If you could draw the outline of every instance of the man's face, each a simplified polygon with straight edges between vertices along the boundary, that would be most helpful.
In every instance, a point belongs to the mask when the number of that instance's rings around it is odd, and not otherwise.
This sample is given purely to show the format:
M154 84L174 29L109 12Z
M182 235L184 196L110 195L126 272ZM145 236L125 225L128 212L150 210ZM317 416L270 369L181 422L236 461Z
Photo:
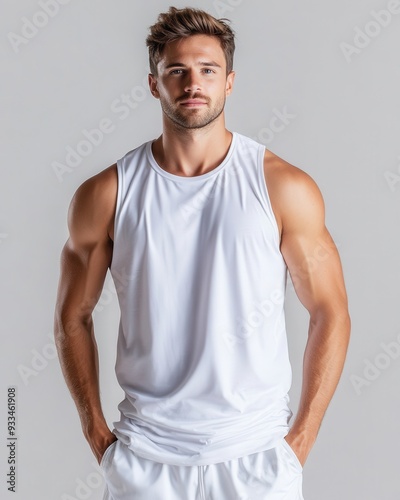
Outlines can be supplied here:
M149 82L153 95L159 99L166 119L172 121L175 125L187 129L201 128L207 126L219 117L224 109L226 97L231 92L234 78L233 70L227 77L225 56L218 39L214 37L205 35L194 35L188 38L177 40L166 45L161 59L158 64L158 77L149 74Z

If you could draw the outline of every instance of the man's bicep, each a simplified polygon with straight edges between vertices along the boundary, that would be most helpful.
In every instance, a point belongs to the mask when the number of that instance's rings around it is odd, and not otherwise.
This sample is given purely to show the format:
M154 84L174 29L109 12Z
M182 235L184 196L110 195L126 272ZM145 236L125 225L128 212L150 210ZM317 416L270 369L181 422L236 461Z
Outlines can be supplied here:
M106 221L97 215L96 209L90 185L85 184L78 188L71 202L68 213L68 224L70 236L62 250L61 259L61 270L57 302L59 313L71 319L82 320L88 320L100 296L108 268L111 262L112 250L112 242L108 237Z
M336 303L342 303L346 296L340 259L337 249L327 229L325 228L317 235L309 236L292 234L282 238L281 250L287 265L297 296L311 314L321 307L334 308Z
M61 257L61 270L57 303L60 314L69 319L84 320L88 320L93 310L99 299L104 283L109 263L109 251L100 245L90 248L80 248L73 245L70 238L64 246Z
M297 193L287 204L287 210L283 218L283 227L281 243L281 251L289 270L297 296L311 314L322 308L334 308L347 300L339 254L336 246L330 234L325 225L325 215L324 204L321 193L312 179L308 178L300 183Z

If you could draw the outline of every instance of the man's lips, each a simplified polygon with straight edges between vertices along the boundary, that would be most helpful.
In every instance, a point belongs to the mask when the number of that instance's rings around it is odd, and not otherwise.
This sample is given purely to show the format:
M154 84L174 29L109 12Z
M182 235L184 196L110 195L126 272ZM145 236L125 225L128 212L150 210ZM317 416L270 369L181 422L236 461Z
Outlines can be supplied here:
M183 101L179 104L186 106L197 106L207 104L205 103L207 102L196 99L193 99L189 100Z

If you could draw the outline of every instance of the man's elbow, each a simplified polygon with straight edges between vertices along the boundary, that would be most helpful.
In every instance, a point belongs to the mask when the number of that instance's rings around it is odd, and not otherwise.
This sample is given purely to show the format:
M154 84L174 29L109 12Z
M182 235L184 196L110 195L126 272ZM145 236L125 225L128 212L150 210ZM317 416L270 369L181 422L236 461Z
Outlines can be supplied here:
M54 316L54 336L56 345L61 345L79 335L84 331L86 332L90 330L92 322L91 316L86 318L73 314L62 308L56 309Z
M345 338L349 339L351 330L351 319L347 303L344 301L332 305L332 302L319 304L310 312L310 324L313 326L323 328L324 330L333 331L341 334Z

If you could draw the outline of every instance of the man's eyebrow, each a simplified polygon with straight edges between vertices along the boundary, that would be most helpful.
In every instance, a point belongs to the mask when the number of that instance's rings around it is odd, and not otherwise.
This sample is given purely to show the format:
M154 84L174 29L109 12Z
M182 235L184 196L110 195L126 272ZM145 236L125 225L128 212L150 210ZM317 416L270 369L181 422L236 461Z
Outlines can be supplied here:
M199 61L196 65L200 66L215 67L221 68L221 66L217 63L214 61ZM168 69L172 67L182 67L182 68L186 67L186 65L182 63L177 62L173 62L164 67L166 68L164 69Z

